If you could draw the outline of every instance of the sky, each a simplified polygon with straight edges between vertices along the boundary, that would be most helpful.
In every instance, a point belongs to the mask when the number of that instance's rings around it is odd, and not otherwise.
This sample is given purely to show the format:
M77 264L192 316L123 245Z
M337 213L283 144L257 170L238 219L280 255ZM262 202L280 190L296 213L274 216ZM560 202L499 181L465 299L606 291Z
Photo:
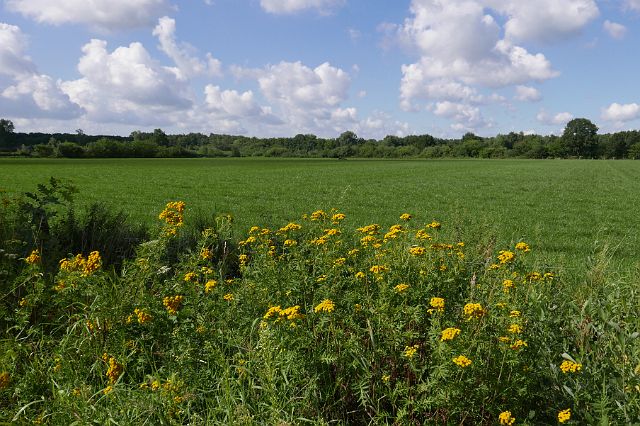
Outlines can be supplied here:
M640 128L640 0L134 0L0 0L0 117L13 120L17 132L73 132L80 128L87 134L123 134L160 128L169 133L221 133L263 137L309 134L332 138L349 129L362 137L380 139L387 135L427 134L454 139L469 131L485 137L508 132L559 134L571 118L585 117L597 124L601 133Z

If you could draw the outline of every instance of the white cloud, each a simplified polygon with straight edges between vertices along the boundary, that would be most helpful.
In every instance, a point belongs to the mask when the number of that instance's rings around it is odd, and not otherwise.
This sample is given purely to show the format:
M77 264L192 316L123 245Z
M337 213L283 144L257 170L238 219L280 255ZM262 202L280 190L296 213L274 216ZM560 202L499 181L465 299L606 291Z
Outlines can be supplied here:
M624 25L606 20L604 21L603 27L607 34L613 38L619 40L624 38L627 32L627 28Z
M625 7L628 9L634 10L636 11L640 11L640 0L624 0L623 2Z
M126 47L119 47L108 53L106 41L93 39L82 48L83 56L79 59L78 69L83 78L62 83L62 88L72 101L82 106L88 113L89 118L96 121L123 121L148 123L163 122L167 118L158 114L190 109L192 101L187 84L179 79L171 69L159 65L149 54L141 43L135 42Z
M471 106L467 104L446 101L442 102L438 102L430 108L436 116L448 118L453 121L452 128L455 130L474 130L489 126L489 122L485 120L479 108L475 106Z
M595 0L540 0L532 1L510 0L488 0L485 5L493 8L500 13L506 15L508 20L505 25L505 33L506 39L525 42L530 41L548 43L564 40L577 34L590 22L600 14Z
M571 113L567 112L562 112L552 115L547 112L543 109L536 115L536 119L540 122L546 125L564 125L575 117Z
M601 116L603 120L616 122L620 123L633 120L640 118L640 107L637 103L625 104L613 103L603 110Z
M540 91L533 87L518 85L516 88L516 93L514 98L519 101L528 102L536 102L541 100L542 98Z
M5 116L16 117L24 116L35 117L68 118L80 115L80 108L74 104L70 100L60 89L60 84L47 75L38 73L36 66L26 54L27 38L17 26L0 23L0 113Z
M178 44L175 37L176 24L174 19L165 16L159 19L157 26L154 29L152 34L158 38L160 43L160 48L167 56L173 60L177 67L175 72L179 79L184 80L205 74L212 76L221 76L221 62L213 57L210 53L207 56L207 63L192 55L195 50L191 45L184 43Z
M274 14L292 14L313 8L323 14L326 14L342 6L346 0L260 0L260 3L263 9L268 12Z
M152 25L157 19L171 10L168 0L83 0L7 0L6 5L9 10L20 13L39 22L57 25L70 23L75 24L81 24L105 30L128 29Z

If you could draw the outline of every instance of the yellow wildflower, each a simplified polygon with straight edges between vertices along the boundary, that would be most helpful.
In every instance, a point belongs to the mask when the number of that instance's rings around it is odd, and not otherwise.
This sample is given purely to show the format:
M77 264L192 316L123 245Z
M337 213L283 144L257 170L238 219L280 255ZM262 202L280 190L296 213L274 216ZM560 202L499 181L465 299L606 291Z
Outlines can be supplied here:
M441 224L439 222L433 221L431 223L426 225L426 228L436 229L440 229L441 228Z
M198 277L196 273L192 272L188 272L190 273L185 274L184 279L185 282L193 282L197 281Z
M25 257L25 262L29 264L35 264L40 263L41 259L40 254L38 249L34 249L26 259Z
M457 336L460 334L461 330L457 328L447 328L441 332L441 341L448 341L452 340Z
M214 289L217 284L217 281L212 279L210 280L208 280L205 285L205 292L208 293Z
M113 391L113 387L112 385L108 385L102 392L106 395Z
M310 217L311 220L314 221L322 220L327 218L327 214L322 210L317 210L313 212Z
M571 410L572 409L568 408L564 410L563 410L558 413L558 419L559 423L564 423L571 419Z
M356 273L355 276L358 279L364 279L365 277L365 273L361 271L360 271Z
M2 371L4 372L0 373L0 389L4 389L8 387L10 382L10 374L6 371Z
M502 284L503 284L503 290L505 293L509 293L510 290L515 287L514 283L513 281L509 279L505 279Z
M403 213L400 217L401 220L408 221L412 219L412 215L408 213Z
M485 315L487 313L486 312L479 303L468 303L463 307L464 315L468 317L466 318L469 320L473 318L479 318Z
M380 229L380 225L378 224L372 224L362 227L356 229L363 234L367 234L372 235L378 233Z
M515 324L511 324L508 329L508 332L514 334L520 334L522 331L522 329L520 325L513 323Z
M238 259L241 266L246 265L246 264L248 261L248 255L244 254L242 254L238 256Z
M530 250L530 248L528 244L524 242L520 242L516 244L515 248L518 250L525 252L529 252Z
M540 281L543 277L544 276L540 273L535 271L530 273L529 272L526 276L526 279L530 282L536 281Z
M366 246L371 245L375 245L377 242L378 241L375 236L371 235L367 235L360 239L360 241L361 245Z
M526 347L529 345L526 343L527 342L520 339L518 339L510 346L512 350L517 350L524 347Z
M297 241L292 239L287 239L284 241L284 245L289 247L293 247L293 246L297 245Z
M340 235L341 233L341 231L335 228L330 228L332 229L328 229L324 230L324 231L327 236L331 236Z
M391 377L390 375L386 374L382 376L382 380L384 383L388 383L390 381Z
M292 223L290 223L283 227L278 230L277 233L284 233L289 231L298 230L302 228L302 226L296 223L290 222ZM258 229L255 230L257 230L260 228L254 227Z
M394 289L396 292L401 293L403 292L410 287L409 285L402 283L395 286Z
M150 321L153 317L142 309L136 308L134 310L134 314L136 315L138 323L143 324Z
M176 315L178 310L184 299L184 296L180 295L176 295L174 296L168 296L163 298L163 304L167 310L170 315Z
M421 256L425 254L426 250L424 247L416 246L409 248L410 255L411 254L414 256Z
M407 358L408 359L412 359L415 355L417 351L420 346L417 343L416 345L408 346L406 346L403 352L403 356Z
M521 316L521 312L517 310L511 310L510 313L510 317L514 318L519 317Z
M499 251L498 259L500 263L501 264L505 264L514 260L515 256L513 252L509 251L508 251L503 250Z
M582 368L582 364L573 362L574 361L564 360L560 366L560 368L564 374L565 373L572 372L572 373L579 372Z
M453 362L457 365L463 368L465 368L473 363L470 359L463 355L459 355L458 357L453 358Z
M234 295L232 293L228 293L224 295L223 298L225 301L230 302L234 300Z
M209 248L203 248L200 253L200 257L205 260L209 260L213 259L213 254Z
M334 311L335 309L335 305L333 301L329 299L325 299L315 307L314 310L315 313L322 312L330 313Z
M345 219L346 215L342 213L337 213L332 215L331 219L334 224L336 224L341 221Z
M360 250L358 249L352 249L350 250L349 250L347 254L349 255L347 256L354 256L358 254Z
M334 265L339 266L341 266L345 264L346 260L346 258L339 258L334 261Z
M500 425L506 425L510 426L514 424L516 419L511 415L513 414L509 411L505 411L499 414L499 421Z
M416 235L415 235L417 239L426 240L431 240L432 237L426 231L421 229L417 231Z
M443 313L445 309L445 299L438 297L432 297L430 300L430 304L431 308L427 310L429 314L431 314L436 312L439 313Z
M122 364L118 363L114 357L109 357L108 362L108 369L105 375L108 379L110 384L114 384L123 372L123 368Z
M380 274L384 272L388 271L389 268L383 265L374 265L370 268L370 272L374 273L375 274Z
M183 222L183 218L185 203L181 201L167 203L165 208L159 215L159 219L165 221L168 225L177 227L178 226L182 226Z

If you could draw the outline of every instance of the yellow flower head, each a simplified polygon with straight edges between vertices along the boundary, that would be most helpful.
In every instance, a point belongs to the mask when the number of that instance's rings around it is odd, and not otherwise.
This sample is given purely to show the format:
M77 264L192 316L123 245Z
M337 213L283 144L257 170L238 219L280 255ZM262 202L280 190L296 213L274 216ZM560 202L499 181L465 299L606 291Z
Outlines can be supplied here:
M412 215L408 213L403 213L400 217L400 219L404 221L408 221L412 219Z
M378 233L380 229L381 228L379 224L371 224L363 227L357 228L358 231L364 234L373 235Z
M431 308L429 310L428 308L428 313L432 314L433 313L443 313L445 309L445 300L444 298L436 297L432 297L430 300L430 304Z
M574 373L579 372L582 368L582 364L573 362L574 361L564 360L560 366L560 368L564 374L571 372L572 373Z
M559 423L564 423L571 419L571 410L572 409L568 408L564 410L563 410L558 413L558 419Z
M420 229L422 230L418 230L415 236L417 239L424 240L431 240L431 235L426 232L427 231Z
M223 298L225 301L230 302L234 300L234 295L232 293L228 293L224 295Z
M293 246L297 245L297 241L292 239L287 239L284 241L284 245L289 247L293 247Z
M197 281L198 277L196 273L192 272L188 272L190 273L185 274L184 279L185 282L193 282Z
M203 248L200 253L200 257L205 260L209 260L213 259L213 254L209 248Z
M384 272L388 271L389 268L383 265L375 265L370 268L370 272L371 272L375 274L380 274Z
M334 224L336 224L341 221L345 219L346 215L342 213L337 213L332 215L331 219Z
M325 299L315 307L314 310L315 313L323 312L330 313L334 311L335 309L335 305L333 301L329 299Z
M518 350L524 347L527 347L528 345L525 340L518 339L509 347L513 350Z
M505 264L511 262L515 259L515 255L513 252L509 251L501 250L498 255L498 259L500 264Z
M508 329L508 332L514 334L520 334L522 331L521 325L513 323L515 324L511 324Z
M453 362L457 365L463 368L465 368L472 364L472 362L470 359L463 355L459 355L458 357L453 358Z
M499 421L500 425L506 425L510 426L514 424L515 420L515 417L513 417L510 411L503 411L499 416Z
M410 346L406 346L403 352L403 356L407 358L408 359L412 359L415 355L420 346L417 344Z
M515 287L514 283L513 281L509 279L505 279L502 284L503 284L503 290L505 293L509 293L510 290Z
M421 256L425 254L426 250L424 247L416 246L409 248L410 255L411 254L417 257L417 256Z
M181 305L183 300L184 300L184 296L180 295L176 295L174 296L168 296L163 298L163 304L167 310L170 315L176 315L177 312Z
M34 249L26 259L25 257L25 262L29 264L35 264L40 263L41 259L39 249Z
M165 208L159 215L159 220L164 220L166 224L175 227L182 226L184 217L184 213L185 203L181 201L167 203Z
M441 341L448 341L452 340L457 336L460 334L461 330L457 328L447 328L441 332Z
M122 364L118 363L114 357L109 357L108 362L108 369L105 375L108 379L110 384L114 384L123 372L123 368Z
M433 221L431 223L426 225L426 228L435 229L439 229L441 228L441 224L439 222Z
M515 248L518 250L525 252L529 252L530 250L530 248L528 244L524 242L520 242L516 244Z
M469 320L473 318L479 318L485 315L487 313L486 312L479 303L468 303L464 306L463 310L464 314L467 318Z
M355 276L358 279L364 279L366 275L365 274L364 272L360 271L356 273Z
M217 281L212 279L210 280L208 280L205 285L205 293L208 293L214 289L217 284Z
M310 219L313 221L323 220L327 218L328 217L326 213L322 210L316 210L311 214Z
M401 293L408 289L410 286L406 284L402 283L395 286L394 289L396 292Z

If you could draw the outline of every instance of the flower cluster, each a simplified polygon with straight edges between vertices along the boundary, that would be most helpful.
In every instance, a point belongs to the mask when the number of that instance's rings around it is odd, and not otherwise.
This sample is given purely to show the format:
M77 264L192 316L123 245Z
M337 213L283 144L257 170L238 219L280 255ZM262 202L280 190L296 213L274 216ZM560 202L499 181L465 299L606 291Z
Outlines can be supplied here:
M301 319L305 316L300 313L300 305L294 306L282 309L281 306L276 306L270 307L263 317L264 320L274 318L278 320L282 320L286 319L292 321L297 319Z
M505 411L499 414L499 421L500 425L506 425L510 426L514 424L516 419L511 415L513 414L509 411Z
M436 313L443 313L445 308L445 301L443 298L437 297L432 297L430 300L430 304L431 308L427 310L429 314Z
M129 315L127 318L126 322L129 323L133 322L135 318L139 324L143 324L150 321L153 318L150 314L143 310L138 308L134 308L134 313Z
M60 260L59 265L61 271L70 272L81 272L81 276L86 277L92 274L101 268L102 262L100 255L98 251L92 251L86 259L82 254L78 254L73 258Z
M463 368L465 368L468 366L472 364L472 362L470 359L463 355L459 355L458 357L453 358L453 362L457 365Z
M163 298L163 304L167 310L170 315L176 315L178 310L180 307L185 297L181 295L176 295L174 296L168 296Z
M564 410L563 410L558 413L558 422L560 423L564 423L571 419L571 410L572 409L568 408Z
M582 368L582 364L567 360L566 360L561 363L560 367L561 371L565 374L570 372L572 373L579 372Z
M482 304L476 303L468 303L464 306L463 310L464 314L467 318L469 320L473 318L479 318L485 315L487 313L486 312L481 305Z
M449 341L454 339L454 338L460 334L461 330L457 328L453 328L449 327L451 328L447 328L441 332L441 341Z
M512 251L501 250L498 255L498 259L500 263L501 264L505 264L511 262L515 259L515 255Z
M416 344L411 346L406 346L403 352L403 356L407 358L408 359L412 359L415 355L420 346Z
M329 299L325 299L320 303L314 307L314 311L315 313L322 312L330 313L334 311L335 309L335 305L333 301Z
M409 285L402 283L395 286L394 289L396 292L401 293L403 292L410 287Z
M165 209L160 213L158 218L165 221L166 224L175 227L183 226L185 203L181 201L167 203Z
M38 249L34 249L26 259L25 257L25 262L29 264L36 264L41 262L41 258L40 253Z
M118 379L123 372L123 368L122 364L118 363L114 357L109 357L105 352L102 358L108 365L107 371L105 375L108 379L109 384L114 384Z

